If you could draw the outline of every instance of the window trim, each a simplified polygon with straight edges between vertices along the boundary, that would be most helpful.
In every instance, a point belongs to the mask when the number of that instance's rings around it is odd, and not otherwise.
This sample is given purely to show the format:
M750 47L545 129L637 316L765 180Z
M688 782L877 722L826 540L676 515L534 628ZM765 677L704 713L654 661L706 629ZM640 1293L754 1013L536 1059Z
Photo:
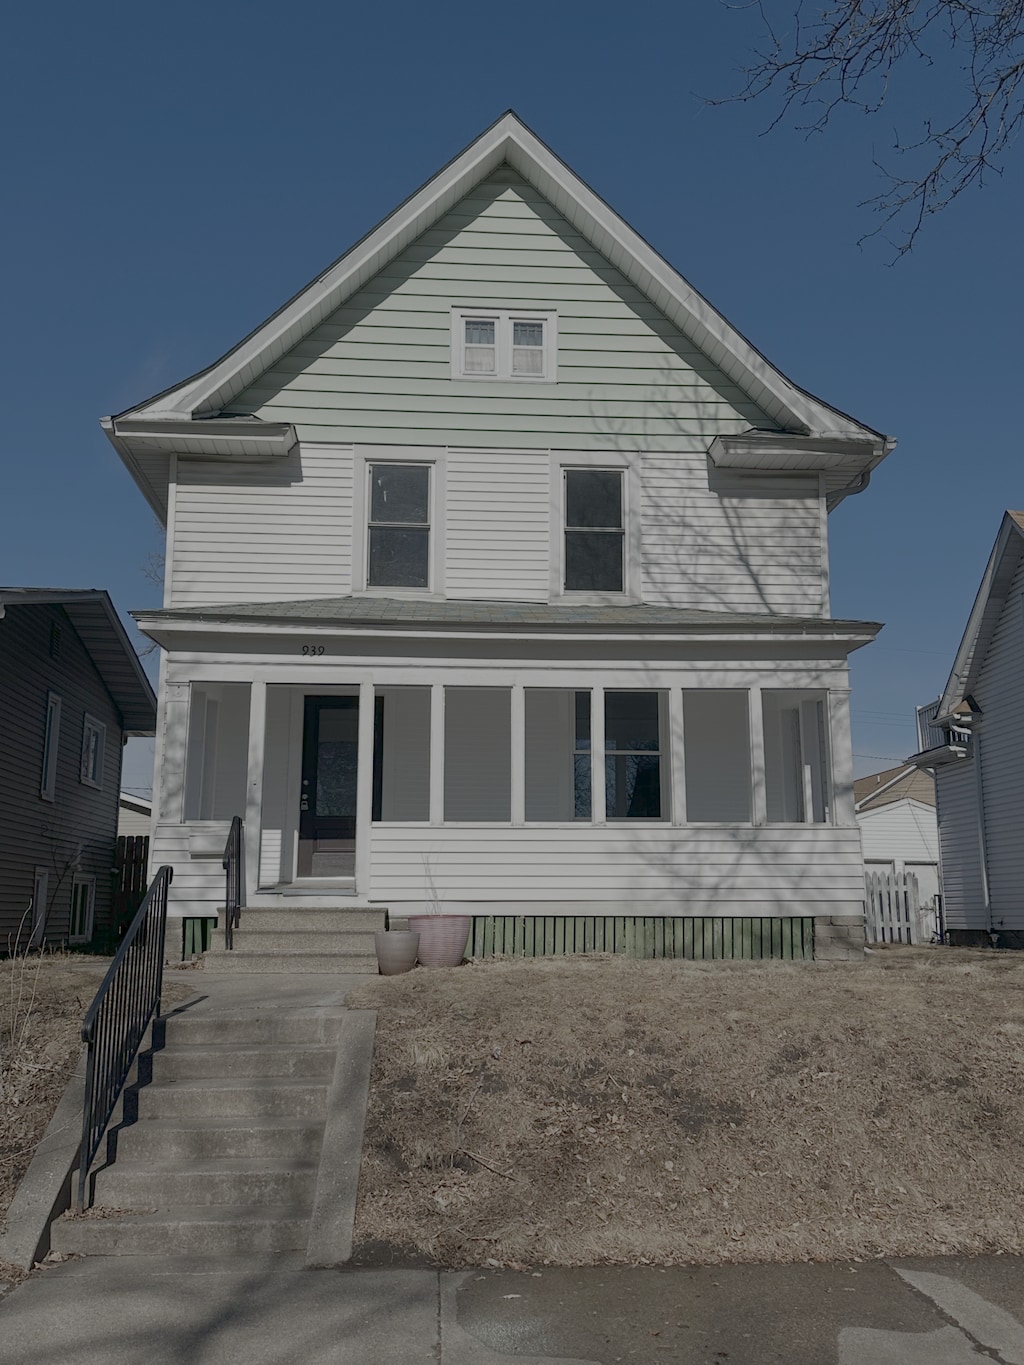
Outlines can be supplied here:
M360 595L386 597L438 598L444 595L446 451L433 447L363 446L357 449L354 459L351 590ZM370 466L377 464L427 465L430 469L428 563L428 588L373 586L368 583L369 560Z
M72 879L68 926L68 944L88 944L93 936L95 921L95 902L96 876L91 874L75 873ZM80 887L86 888L86 901L85 934L73 934L76 899L76 893Z
M104 778L106 734L107 726L89 713L85 713L83 723L80 768L80 782L96 790L102 790ZM97 738L95 776L91 770L90 758L92 751L91 738L94 734Z
M51 802L55 801L57 782L62 698L50 690L47 694L47 707L44 728L40 797L44 800Z
M583 605L622 605L641 602L642 583L640 514L642 493L639 452L574 452L561 451L553 453L551 466L549 587L551 600ZM623 494L623 587L621 592L565 589L566 470L621 471Z
M532 384L557 382L557 360L558 342L557 311L549 309L528 309L520 307L457 307L451 309L451 375L453 379L470 382ZM541 322L544 326L543 364L541 374L517 374L512 371L513 325L515 321ZM494 372L467 371L465 367L465 322L474 320L495 322L496 367Z

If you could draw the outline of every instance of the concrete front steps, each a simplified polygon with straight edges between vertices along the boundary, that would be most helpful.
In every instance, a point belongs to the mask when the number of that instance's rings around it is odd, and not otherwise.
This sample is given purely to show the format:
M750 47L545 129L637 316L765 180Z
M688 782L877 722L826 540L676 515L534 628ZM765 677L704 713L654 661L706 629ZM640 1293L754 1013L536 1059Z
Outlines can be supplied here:
M378 970L373 935L385 927L386 909L312 906L297 903L280 908L246 907L240 911L240 924L233 934L234 947L229 952L225 947L222 929L215 933L205 960L212 969L236 972L326 972L376 975Z
M64 1216L51 1227L51 1248L64 1254L99 1255L176 1254L246 1255L308 1248L329 1098L345 1016L317 1009L291 1010L280 1008L235 1015L179 1013L161 1021L166 1043L152 1052L152 1081L129 1090L124 1108L129 1116L137 1103L137 1118L116 1129L116 1160L96 1172L94 1206L83 1218Z

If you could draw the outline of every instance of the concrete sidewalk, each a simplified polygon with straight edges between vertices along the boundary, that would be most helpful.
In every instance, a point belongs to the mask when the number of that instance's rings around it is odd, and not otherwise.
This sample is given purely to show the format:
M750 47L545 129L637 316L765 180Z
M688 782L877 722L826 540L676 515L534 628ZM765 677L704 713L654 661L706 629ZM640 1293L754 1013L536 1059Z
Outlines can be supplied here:
M1007 1257L851 1264L670 1269L641 1268L547 1269L538 1272L302 1269L300 1257L279 1256L245 1264L147 1257L76 1260L42 1270L0 1302L0 1365L412 1365L419 1361L451 1365L615 1365L774 1365L1024 1365L1024 1261Z

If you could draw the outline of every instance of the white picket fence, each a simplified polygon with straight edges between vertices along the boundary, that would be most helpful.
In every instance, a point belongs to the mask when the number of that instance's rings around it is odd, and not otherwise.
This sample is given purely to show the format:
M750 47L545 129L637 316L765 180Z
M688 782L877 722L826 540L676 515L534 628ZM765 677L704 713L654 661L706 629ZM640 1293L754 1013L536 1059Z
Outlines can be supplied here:
M871 872L865 876L866 902L866 938L869 943L894 943L927 944L933 941L937 926L935 907L931 902L921 906L917 876L911 873Z

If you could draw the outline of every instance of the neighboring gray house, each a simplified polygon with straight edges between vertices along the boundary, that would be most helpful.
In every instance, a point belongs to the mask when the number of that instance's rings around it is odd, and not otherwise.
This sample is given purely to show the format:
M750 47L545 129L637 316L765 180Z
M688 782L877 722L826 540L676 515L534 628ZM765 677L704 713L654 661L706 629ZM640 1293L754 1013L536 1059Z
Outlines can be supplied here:
M106 591L0 587L0 952L45 943L84 944L109 924L123 740L130 735L153 735L155 727L155 696Z
M938 843L934 778L929 773L910 765L901 766L857 779L854 784L855 809L862 833L865 871L872 872L910 873L917 877L921 905L931 902L940 889Z
M919 743L922 750L907 761L935 772L945 920L951 943L995 943L1007 947L1024 947L1024 512L1007 512L1004 517L946 687L938 701L919 710Z

